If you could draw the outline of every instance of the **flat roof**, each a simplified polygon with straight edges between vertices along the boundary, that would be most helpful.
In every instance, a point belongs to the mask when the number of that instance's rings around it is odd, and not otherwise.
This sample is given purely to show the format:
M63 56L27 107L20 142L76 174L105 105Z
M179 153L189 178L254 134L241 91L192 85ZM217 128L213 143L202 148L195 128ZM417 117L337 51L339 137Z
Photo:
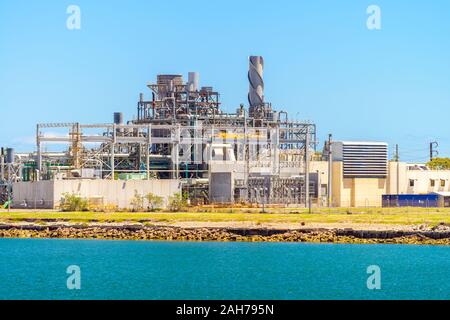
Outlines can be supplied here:
M432 193L436 194L446 197L450 197L450 192L434 192Z
M385 142L369 141L335 141L337 142L341 142L343 144L363 145L382 145L386 146L389 145Z

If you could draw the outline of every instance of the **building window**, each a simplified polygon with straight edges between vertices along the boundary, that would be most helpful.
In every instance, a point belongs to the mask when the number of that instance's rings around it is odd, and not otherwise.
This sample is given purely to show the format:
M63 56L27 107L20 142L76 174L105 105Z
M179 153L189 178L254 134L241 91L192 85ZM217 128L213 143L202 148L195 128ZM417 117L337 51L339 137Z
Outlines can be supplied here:
M435 180L434 179L430 179L430 185L431 187L435 187Z
M409 185L410 187L414 187L415 183L415 180L411 179L409 181Z
M446 181L442 179L441 179L440 183L441 187L445 187L446 185Z

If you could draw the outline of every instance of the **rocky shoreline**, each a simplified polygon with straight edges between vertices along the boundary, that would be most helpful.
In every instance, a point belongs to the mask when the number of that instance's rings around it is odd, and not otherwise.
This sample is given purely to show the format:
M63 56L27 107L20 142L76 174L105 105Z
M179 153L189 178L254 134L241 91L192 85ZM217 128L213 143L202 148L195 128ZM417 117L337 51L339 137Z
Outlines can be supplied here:
M138 240L188 241L259 242L294 242L327 243L395 244L419 244L450 245L450 231L448 227L420 230L400 231L356 230L350 228L342 229L281 229L259 228L186 228L170 226L119 225L90 225L82 224L60 225L56 224L49 226L34 224L21 225L9 224L1 224L0 229L0 238L54 238L77 239Z

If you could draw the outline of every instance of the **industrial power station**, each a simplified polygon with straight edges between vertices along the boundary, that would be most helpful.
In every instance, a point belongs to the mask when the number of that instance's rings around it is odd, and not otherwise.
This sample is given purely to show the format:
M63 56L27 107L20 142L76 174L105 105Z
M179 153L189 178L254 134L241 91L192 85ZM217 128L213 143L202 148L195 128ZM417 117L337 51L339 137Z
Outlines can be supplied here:
M240 104L235 113L224 112L221 105L219 92L210 86L200 86L199 73L190 72L186 82L180 74L157 74L156 83L148 83L149 94L140 93L134 120L125 121L122 111L113 114L113 123L96 124L68 123L41 123L36 126L36 151L29 153L15 154L13 149L3 149L1 159L1 193L3 202L13 199L13 206L32 207L54 207L60 193L55 189L62 188L66 192L83 193L84 188L94 188L93 192L105 197L103 189L113 184L118 186L122 183L135 183L144 186L161 183L160 192L165 188L173 192L175 183L180 192L187 194L191 203L238 203L308 204L311 196L317 197L319 190L316 180L310 180L310 163L317 145L315 124L293 121L285 111L276 109L264 99L264 84L263 77L264 61L261 56L250 56L248 78L249 82L248 107ZM47 151L46 144L62 147L60 152Z
M0 203L17 208L57 208L64 194L75 194L97 204L128 208L134 196L152 193L162 198L166 206L174 194L181 194L193 205L218 204L276 205L300 207L323 206L347 207L376 206L407 203L421 206L430 203L410 194L430 194L429 199L444 206L450 206L450 171L429 170L425 165L414 165L388 160L388 144L381 142L355 141L332 141L331 137L325 142L322 150L317 150L316 124L293 120L286 111L277 109L264 99L264 83L263 79L264 61L261 56L251 56L249 60L248 81L248 106L239 105L234 113L227 113L222 108L219 92L211 86L201 86L199 73L189 72L186 82L180 74L161 74L156 76L156 83L148 83L148 94L140 93L134 118L126 122L122 112L114 112L112 123L42 123L36 125L36 150L28 153L17 153L11 148L2 148L0 158ZM400 201L398 196L419 200ZM49 151L49 144L58 151Z

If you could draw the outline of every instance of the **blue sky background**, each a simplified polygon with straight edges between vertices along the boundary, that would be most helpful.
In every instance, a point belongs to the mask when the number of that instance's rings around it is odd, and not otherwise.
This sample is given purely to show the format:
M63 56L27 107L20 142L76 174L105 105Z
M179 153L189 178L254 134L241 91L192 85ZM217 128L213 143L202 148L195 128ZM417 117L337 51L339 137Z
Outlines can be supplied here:
M35 124L39 122L73 122L100 123L111 122L113 111L123 111L127 120L133 117L139 92L149 93L145 83L154 80L157 73L183 73L186 77L188 71L199 71L201 85L211 85L220 91L224 109L232 112L243 102L247 104L247 72L249 55L263 55L265 59L265 97L275 108L289 111L292 117L316 122L319 133L320 147L329 132L338 140L374 140L387 141L393 151L395 142L399 144L401 160L424 161L428 158L428 142L438 140L440 154L450 156L450 3L444 0L393 1L333 0L303 1L215 1L207 0L137 1L86 0L58 1L0 0L0 108L2 119L0 123L0 146L13 146L22 151L34 149ZM382 13L382 28L379 32L366 29L366 9L371 3L380 6ZM67 8L71 3L81 7L81 30L71 31L66 28Z

